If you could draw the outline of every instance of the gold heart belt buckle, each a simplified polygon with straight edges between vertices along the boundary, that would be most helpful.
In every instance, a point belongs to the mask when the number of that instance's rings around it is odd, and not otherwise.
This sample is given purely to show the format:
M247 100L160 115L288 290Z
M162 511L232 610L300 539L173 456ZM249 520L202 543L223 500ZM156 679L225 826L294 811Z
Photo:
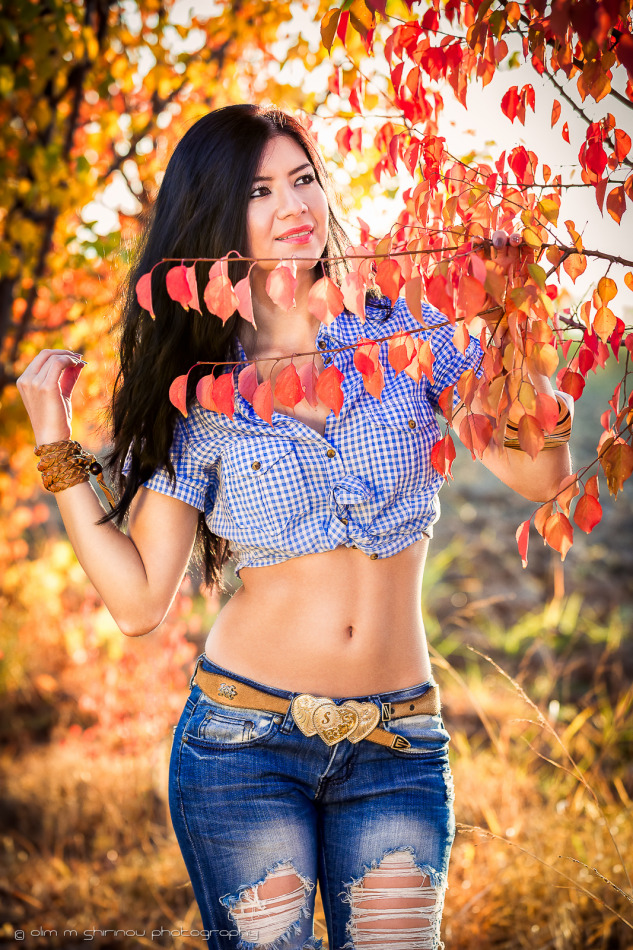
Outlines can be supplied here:
M380 713L377 707L371 702L361 703L351 700L338 706L330 699L323 697L315 697L309 694L302 694L294 699L292 705L293 718L299 729L308 737L318 734L329 747L347 737L352 744L359 742L373 731L380 719Z

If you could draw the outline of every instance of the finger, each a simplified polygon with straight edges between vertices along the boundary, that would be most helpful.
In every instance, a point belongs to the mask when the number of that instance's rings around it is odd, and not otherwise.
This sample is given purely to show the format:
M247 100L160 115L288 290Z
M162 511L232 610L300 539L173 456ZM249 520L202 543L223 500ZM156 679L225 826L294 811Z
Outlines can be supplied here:
M76 356L61 355L57 354L50 358L42 368L35 381L34 381L39 388L53 391L58 389L61 377L65 370L76 367L80 365Z
M86 363L78 363L65 368L62 373L59 380L62 394L65 398L70 398L85 364Z
M23 373L21 378L31 379L39 373L45 365L49 359L60 356L74 357L76 359L80 359L81 355L70 350L64 349L55 350L51 349L44 349L32 360Z

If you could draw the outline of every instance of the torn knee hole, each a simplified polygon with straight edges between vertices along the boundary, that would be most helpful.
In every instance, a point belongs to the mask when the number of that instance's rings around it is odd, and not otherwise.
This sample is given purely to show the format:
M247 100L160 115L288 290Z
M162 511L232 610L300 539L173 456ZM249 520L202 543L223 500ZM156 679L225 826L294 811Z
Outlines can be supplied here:
M241 938L255 948L271 947L277 941L299 930L302 918L309 915L308 903L307 899L313 888L310 882L300 877L289 862L285 862L268 873L263 881L241 891L236 901L231 900L230 915L237 927Z
M354 950L434 950L439 941L439 929L443 905L444 888L432 884L429 876L417 867L410 851L396 851L386 855L375 869L368 871L361 880L352 884L349 889L349 901L351 908L349 932Z

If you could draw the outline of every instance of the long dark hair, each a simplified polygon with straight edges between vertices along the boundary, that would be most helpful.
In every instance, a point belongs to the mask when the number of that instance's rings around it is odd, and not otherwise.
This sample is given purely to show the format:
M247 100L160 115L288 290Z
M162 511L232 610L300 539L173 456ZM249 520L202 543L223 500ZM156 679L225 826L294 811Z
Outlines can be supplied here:
M247 205L264 147L274 136L287 135L296 141L305 152L328 199L329 213L328 240L322 257L342 257L349 242L333 210L334 198L322 158L311 136L297 119L276 109L242 103L218 109L202 117L186 132L173 153L137 248L135 260L124 287L120 339L120 368L115 382L110 418L113 447L107 460L120 497L117 506L101 521L114 520L121 526L140 485L160 466L166 466L171 477L175 476L169 453L178 412L168 399L169 384L199 361L219 362L236 358L235 341L239 317L236 312L224 323L206 309L202 298L210 264L196 265L202 313L187 312L166 293L165 274L174 262L155 267L152 278L154 320L138 303L135 290L137 280L165 258L177 258L190 265L197 258L221 258L232 250L247 255ZM212 534L200 513L193 559L202 567L205 585L221 584L221 569L228 556L228 542ZM319 266L329 277L340 278L347 269L344 261L323 261ZM231 258L228 271L233 282L247 275L248 263ZM189 376L188 399L192 400L196 383L205 371L203 367ZM121 473L126 456L130 467L126 477Z

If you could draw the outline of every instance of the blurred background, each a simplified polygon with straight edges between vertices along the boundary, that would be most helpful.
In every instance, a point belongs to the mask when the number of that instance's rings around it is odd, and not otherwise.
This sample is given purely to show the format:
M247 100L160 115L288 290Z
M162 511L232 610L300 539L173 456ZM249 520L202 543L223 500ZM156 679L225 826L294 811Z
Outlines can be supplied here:
M354 47L327 54L320 43L319 20L328 9L315 3L176 3L157 0L49 0L0 8L0 348L0 625L0 946L202 947L199 916L169 820L165 788L171 733L187 693L188 679L209 627L238 582L228 570L225 591L204 597L196 574L186 578L165 623L147 638L124 639L79 566L62 527L53 496L41 490L28 420L14 381L42 347L73 348L88 361L76 389L73 437L98 454L107 447L107 408L116 370L118 295L139 230L139 215L149 207L175 141L205 111L235 101L270 101L310 116L344 198L345 216L353 239L359 214L380 237L397 218L402 183L396 178L377 184L371 170L379 153L339 155L336 134L354 116L327 83L334 63L344 72ZM444 937L451 950L632 948L633 646L633 498L629 480L617 498L603 497L603 520L588 537L578 529L565 563L532 532L528 568L522 570L514 533L535 507L510 493L459 447L453 481L442 489L442 518L434 530L422 603L450 732L459 824L444 915ZM458 154L496 155L507 144L547 140L552 96L537 86L537 113L519 129L491 111L476 88L467 111L446 113L446 134ZM611 356L604 371L590 375L577 411L571 446L576 468L594 460L601 418L623 369ZM595 245L618 252L623 236L572 190L567 211ZM592 289L591 267L577 285L564 288L560 304L568 307ZM521 84L519 64L495 76L494 83ZM557 145L560 167L570 169L575 161L576 150ZM619 314L630 326L633 296L624 289ZM380 99L375 109L354 125L379 121ZM389 4L394 16L409 14L406 5ZM374 87L384 87L379 63L375 63ZM326 938L321 911L317 913L316 934Z

